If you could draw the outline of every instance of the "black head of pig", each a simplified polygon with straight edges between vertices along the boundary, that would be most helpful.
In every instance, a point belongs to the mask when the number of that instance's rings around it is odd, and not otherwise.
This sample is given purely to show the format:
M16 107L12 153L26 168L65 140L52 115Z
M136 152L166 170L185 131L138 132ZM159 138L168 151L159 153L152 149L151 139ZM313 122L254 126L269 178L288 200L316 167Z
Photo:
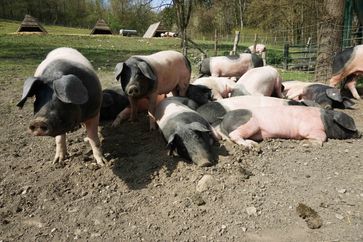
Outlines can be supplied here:
M103 96L102 101L100 112L100 120L104 121L105 120L111 120L115 119L120 112L128 106L130 105L129 101L125 94L124 94L122 90L116 90L106 89L101 92L103 92Z
M318 104L323 108L325 109L342 108L340 109L348 108L352 108L352 107L355 103L348 98L341 95L341 93L339 89L331 87L326 85L320 84L314 84L305 88L303 98L308 101L303 102L309 106L313 106L309 101L313 101Z
M360 135L355 125L354 119L348 115L342 112L331 110L326 110L322 109L321 112L321 118L323 122L327 136L328 138L339 139L359 138L361 136Z
M186 96L194 101L199 105L203 105L212 100L212 94L211 89L203 85L197 85L189 84L187 91Z
M157 77L150 65L147 62L140 58L134 57L130 57L126 62L122 62L117 64L115 68L115 78L121 82L121 86L125 93L125 94L134 98L139 98L144 97L154 90L156 86Z
M204 75L209 76L211 75L210 64L210 58L206 58L202 60L199 65L199 73Z
M211 130L204 125L198 122L194 122L192 123L177 127L173 133L169 136L168 141L167 147L172 153L175 149L177 151L178 155L182 157L192 161L199 166L203 167L206 166L210 166L213 159L211 152L210 153L211 148L210 146L213 141L210 134Z
M24 82L22 100L16 105L22 109L28 97L35 96L34 109L35 118L30 122L29 129L31 133L37 136L56 136L67 132L79 127L82 118L81 116L80 105L85 104L88 100L88 91L79 78L74 75L64 75L53 81L48 81L39 77L30 77Z

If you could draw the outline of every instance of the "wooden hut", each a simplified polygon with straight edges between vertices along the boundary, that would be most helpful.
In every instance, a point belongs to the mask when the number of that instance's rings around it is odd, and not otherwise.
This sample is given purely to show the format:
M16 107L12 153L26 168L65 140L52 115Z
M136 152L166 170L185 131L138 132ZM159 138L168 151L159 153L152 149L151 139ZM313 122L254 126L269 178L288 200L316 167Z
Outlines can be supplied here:
M111 34L112 36L112 32L111 30L107 24L103 19L99 19L96 23L90 34L92 35L96 34L100 35L100 34L104 35L102 34Z
M161 34L167 32L167 30L159 23L161 22L156 22L158 23L151 24L143 36L143 38L162 37L161 36Z
M29 15L25 15L24 19L19 27L17 31L19 33L40 33L47 34L47 32L45 29L36 19Z

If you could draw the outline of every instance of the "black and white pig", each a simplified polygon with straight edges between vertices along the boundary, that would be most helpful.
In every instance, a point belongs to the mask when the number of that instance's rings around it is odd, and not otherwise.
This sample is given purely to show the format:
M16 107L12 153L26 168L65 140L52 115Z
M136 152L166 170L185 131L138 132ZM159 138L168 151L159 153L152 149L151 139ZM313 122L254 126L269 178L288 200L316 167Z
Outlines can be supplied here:
M129 98L131 106L131 120L135 120L137 112L137 100L143 97L149 97L149 106L150 130L156 129L154 117L157 99L158 95L172 92L174 96L185 96L191 76L191 68L189 60L179 52L171 50L167 51L162 51L149 55L144 55L132 56L125 61L117 64L115 70L115 76L117 80L119 80L124 91Z
M271 106L267 107L260 107L245 109L239 109L228 112L224 117L217 130L220 130L222 136L226 136L236 143L242 145L249 147L255 145L257 141L273 138L298 139L308 139L314 144L322 145L328 138L337 139L342 139L359 138L360 134L357 129L353 118L342 112L331 110L327 110L315 107L295 106Z
M164 137L167 142L167 146L171 154L175 150L182 157L192 161L199 166L207 166L211 165L214 158L211 152L211 144L220 138L206 120L202 118L199 114L187 106L190 101L189 99L180 97L171 97L165 99L159 103L156 110L155 117L158 125Z
M105 121L114 120L120 112L126 108L130 105L128 98L120 87L116 88L112 88L102 90L103 95L101 108L100 111L100 121Z
M48 54L45 60L42 61L36 70L34 76L25 80L22 98L16 106L23 107L28 97L35 96L34 109L35 118L29 123L29 131L36 136L50 136L55 137L56 143L56 151L54 163L65 159L67 154L66 141L66 132L71 131L79 127L80 123L84 123L87 131L88 140L92 148L94 157L99 165L103 165L106 160L102 154L98 132L99 115L102 98L102 90L100 82L89 61L80 53L76 49L62 47L55 49Z
M348 88L352 94L353 97L357 99L361 99L356 88L356 76L363 74L363 45L358 45L352 48L348 48L339 53L334 56L332 67L332 71L333 75L329 81L330 86L334 87L344 79L347 78L344 82L344 86Z
M281 84L285 87L283 93L288 99L300 101L308 106L318 106L325 109L331 109L338 108L342 109L347 108L351 108L355 103L351 101L349 97L342 95L339 89L323 84L319 83L315 83L298 81L286 81Z
M242 53L238 55L222 56L217 56L203 59L199 67L199 71L201 75L208 76L234 77L238 78L242 76L246 72L250 69L257 67L263 66L263 62L262 58L255 54L246 53Z

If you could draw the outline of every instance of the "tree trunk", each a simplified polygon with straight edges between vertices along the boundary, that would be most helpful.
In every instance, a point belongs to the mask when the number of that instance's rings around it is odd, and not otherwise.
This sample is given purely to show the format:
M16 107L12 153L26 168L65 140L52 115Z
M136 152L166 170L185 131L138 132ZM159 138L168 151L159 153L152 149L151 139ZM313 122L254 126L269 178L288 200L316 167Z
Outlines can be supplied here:
M324 18L319 26L318 33L318 49L315 72L315 81L326 83L330 78L332 74L332 65L333 57L337 52L341 51L342 35L342 31L341 27L343 23L344 0L324 0L324 5L326 13Z
M193 0L173 0L174 5L176 9L177 17L177 21L179 29L179 31L181 34L181 44L183 51L183 55L187 55L188 42L187 33L187 28L191 16Z

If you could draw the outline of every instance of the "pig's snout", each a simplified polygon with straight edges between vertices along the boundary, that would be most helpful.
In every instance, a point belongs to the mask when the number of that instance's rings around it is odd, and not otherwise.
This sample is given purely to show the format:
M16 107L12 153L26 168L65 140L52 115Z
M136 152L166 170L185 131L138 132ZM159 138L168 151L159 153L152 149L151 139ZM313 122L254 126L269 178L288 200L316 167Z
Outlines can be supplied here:
M134 85L132 86L130 86L127 91L127 94L130 96L134 97L139 96L140 92L140 90L138 86Z
M48 134L49 132L49 127L47 123L43 120L35 120L30 123L29 128L30 133L31 133L36 136L43 136Z

